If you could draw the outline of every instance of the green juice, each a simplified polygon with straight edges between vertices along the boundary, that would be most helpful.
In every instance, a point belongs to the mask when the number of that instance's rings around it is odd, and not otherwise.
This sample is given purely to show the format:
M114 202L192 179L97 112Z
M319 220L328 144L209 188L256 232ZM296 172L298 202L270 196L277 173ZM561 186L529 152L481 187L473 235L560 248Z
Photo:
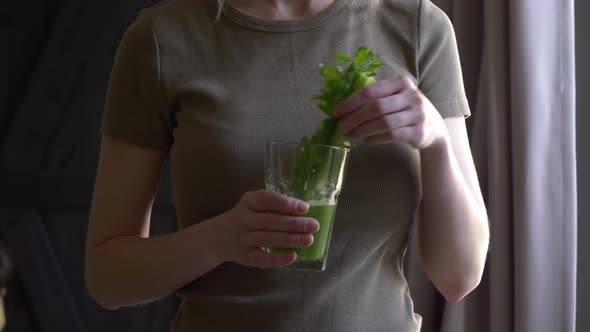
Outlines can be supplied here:
M336 208L336 204L314 204L313 202L309 204L309 209L305 216L316 219L319 222L320 226L319 230L313 234L314 238L314 242L311 246L304 248L273 248L272 251L276 252L295 251L297 254L297 261L320 261L326 254L330 237L331 230Z

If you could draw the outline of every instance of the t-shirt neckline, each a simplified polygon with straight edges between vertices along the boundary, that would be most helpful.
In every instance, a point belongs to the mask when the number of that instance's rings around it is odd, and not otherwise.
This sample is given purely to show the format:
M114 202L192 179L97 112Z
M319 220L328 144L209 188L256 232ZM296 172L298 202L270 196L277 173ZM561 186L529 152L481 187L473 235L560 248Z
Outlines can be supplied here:
M241 25L252 29L269 32L292 32L310 30L324 25L328 23L339 16L347 10L353 0L335 0L335 2L318 14L300 19L288 20L274 20L257 17L245 12L228 2L225 3L223 11L224 16Z

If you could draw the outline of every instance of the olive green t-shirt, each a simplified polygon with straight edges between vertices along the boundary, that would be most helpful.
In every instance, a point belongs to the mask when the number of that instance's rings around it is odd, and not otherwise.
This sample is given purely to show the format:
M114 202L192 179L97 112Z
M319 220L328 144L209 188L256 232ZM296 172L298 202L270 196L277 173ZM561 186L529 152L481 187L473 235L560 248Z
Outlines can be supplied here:
M411 76L444 117L469 115L469 111L464 92L454 32L448 17L428 0L385 0L377 16L370 16L362 0L339 0L318 15L298 20L278 21L256 18L228 4L218 21L215 1L195 0L170 0L143 11L127 32L118 50L109 86L102 134L135 145L168 150L174 203L180 229L230 210L245 192L264 188L263 153L266 140L295 141L311 134L324 115L310 97L321 91L318 63L331 63L333 52L353 53L363 44L380 54L383 65L378 71L378 80L398 73ZM419 331L421 319L414 311L402 265L408 238L421 198L419 151L402 144L374 145L353 141L344 187L340 195L326 272L308 272L279 269L259 269L226 262L177 292L184 300L172 325L173 331L254 331L267 332L336 331Z

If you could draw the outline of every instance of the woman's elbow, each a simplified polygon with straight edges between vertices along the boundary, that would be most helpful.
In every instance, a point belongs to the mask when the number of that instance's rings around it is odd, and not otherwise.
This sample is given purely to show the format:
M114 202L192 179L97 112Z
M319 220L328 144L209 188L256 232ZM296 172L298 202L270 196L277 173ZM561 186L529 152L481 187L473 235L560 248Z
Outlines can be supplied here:
M121 306L118 304L109 297L106 291L104 291L104 287L97 285L96 282L91 282L92 278L87 275L85 279L86 283L86 287L89 295L95 302L103 308L107 310L115 310Z
M96 271L97 267L93 265L93 262L87 256L86 262L84 279L87 291L89 296L99 305L103 308L109 310L114 310L120 307L120 304L116 303L113 298L108 294L112 292L108 292L109 287L106 286L102 276Z
M462 300L474 290L480 284L481 278L481 274L476 276L467 276L455 279L456 280L445 282L447 283L442 284L437 287L439 291L448 302L457 302Z

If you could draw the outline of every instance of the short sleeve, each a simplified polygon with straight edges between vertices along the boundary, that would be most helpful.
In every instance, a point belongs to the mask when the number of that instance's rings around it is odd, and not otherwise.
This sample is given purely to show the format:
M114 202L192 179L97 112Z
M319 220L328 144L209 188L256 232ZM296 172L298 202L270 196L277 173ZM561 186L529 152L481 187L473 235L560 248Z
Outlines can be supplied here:
M161 149L168 149L172 142L172 131L173 123L170 110L165 100L161 75L158 43L152 20L148 12L144 10L126 32L117 50L106 94L105 105L102 121L102 135L140 146Z
M454 30L451 22L446 14L429 0L421 0L420 11L418 21L418 68L419 72L418 87L444 117L463 116L467 118L470 114L469 107L464 88L458 49Z

